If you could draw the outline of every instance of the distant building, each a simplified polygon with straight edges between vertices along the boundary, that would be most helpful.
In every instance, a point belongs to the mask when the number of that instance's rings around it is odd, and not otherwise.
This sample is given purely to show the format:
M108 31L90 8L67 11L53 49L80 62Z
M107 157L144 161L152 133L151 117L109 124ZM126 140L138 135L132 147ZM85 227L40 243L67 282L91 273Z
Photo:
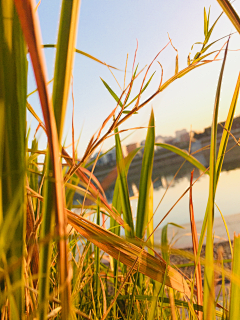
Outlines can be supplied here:
M113 149L108 152L105 156L107 159L107 163L115 162L116 160L116 151L114 147Z
M100 156L98 156L98 152L95 153L91 158L91 160L94 160L98 157L97 166L98 165L103 165L107 163L107 160L105 155L103 156L102 157L103 153L102 150L99 155Z
M127 156L129 152L128 151L128 146L122 145L122 151L123 157L126 157Z
M170 144L174 144L175 140L175 138L171 137L164 137L164 143Z
M159 135L155 138L155 143L164 143L165 140L163 136Z
M175 137L175 142L185 142L189 141L189 134L186 129L181 129L183 130L179 130L175 131L176 139Z
M126 148L127 154L131 153L131 152L140 147L140 143L136 142L138 143L133 143L126 146Z

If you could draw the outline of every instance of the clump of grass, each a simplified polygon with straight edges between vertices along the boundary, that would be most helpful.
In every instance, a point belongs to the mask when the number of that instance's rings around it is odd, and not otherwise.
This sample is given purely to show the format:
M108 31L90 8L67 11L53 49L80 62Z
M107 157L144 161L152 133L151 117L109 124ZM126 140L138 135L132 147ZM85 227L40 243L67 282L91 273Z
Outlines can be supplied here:
M144 72L135 67L135 56L131 80L120 95L116 94L103 79L103 83L117 104L103 123L100 129L91 139L82 158L78 160L74 147L72 157L62 146L62 136L75 52L82 54L100 63L98 59L75 48L80 0L63 0L62 5L57 44L49 46L56 48L56 55L52 97L49 92L36 7L32 1L0 0L0 143L1 150L0 161L0 313L1 319L185 319L216 319L239 319L239 236L234 237L233 264L232 273L213 261L212 229L214 217L214 198L230 133L240 87L240 76L237 82L218 153L216 156L216 136L217 118L223 72L227 54L226 48L218 85L214 109L210 153L210 167L206 168L191 154L167 144L158 144L179 155L210 176L209 199L199 244L197 240L191 197L193 182L183 195L190 191L190 211L193 245L193 255L180 252L194 262L195 272L192 279L186 278L171 262L170 257L172 250L168 244L167 225L162 230L161 256L154 245L152 168L153 164L155 140L155 118L152 110L149 121L141 171L136 226L133 219L127 180L128 169L139 148L123 158L119 126L145 106L174 81L196 68L215 61L220 51L206 53L215 41L209 44L210 36L220 16L210 28L210 15L204 10L204 39L202 48L192 59L188 58L188 66L179 71L177 50L170 41L156 56L146 70L138 94L132 98L132 91L136 79ZM115 138L117 175L112 204L107 202L103 188L94 175L95 160L92 171L88 170L87 165L93 152L112 134ZM176 51L175 75L163 83L162 79L156 91L143 102L141 96L148 87L154 74L147 79L149 70L161 51L166 49L169 43ZM36 138L32 142L31 150L27 148L26 117L27 108L33 115L48 137L48 149L44 152L39 152ZM27 101L27 48L30 55L44 118L43 122ZM223 304L215 300L214 277L215 273L221 273L223 278L228 277L231 281L230 298L226 297L223 280ZM239 19L228 1L218 0L239 31ZM74 192L80 193L85 199L79 204L81 211L80 216L72 211ZM207 246L205 259L199 259L206 228L207 232ZM204 291L201 286L200 264L205 264ZM101 226L106 216L110 218L110 231ZM40 167L37 160L40 153L44 154L44 165ZM212 60L205 60L212 54L216 54ZM63 170L63 161L67 163L67 170ZM121 229L126 237L120 237Z

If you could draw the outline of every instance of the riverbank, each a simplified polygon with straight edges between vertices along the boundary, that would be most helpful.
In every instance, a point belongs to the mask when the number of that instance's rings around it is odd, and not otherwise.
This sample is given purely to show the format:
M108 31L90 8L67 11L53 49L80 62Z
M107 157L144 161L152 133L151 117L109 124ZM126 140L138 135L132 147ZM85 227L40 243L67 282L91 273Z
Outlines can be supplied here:
M193 276L194 270L194 265L188 265L193 263L193 254L191 232L191 228L190 223L181 226L185 229L181 229L171 225L169 225L168 230L168 237L169 243L171 247L170 252L170 262L175 266L180 267L180 270L190 278ZM232 257L230 246L228 239L226 230L223 221L221 217L214 218L213 234L214 232L214 259L217 261L225 260L224 268L231 270L231 262L229 261ZM225 216L224 218L226 222L231 241L231 244L233 244L234 231L236 234L240 233L240 214L235 214L233 215ZM161 228L154 233L156 246L160 245L161 233ZM198 239L200 236L201 229L203 221L197 221L196 226L198 235ZM201 257L205 258L206 238L205 236L204 244L201 253ZM202 274L202 279L204 276L204 267L202 264L201 268ZM216 284L221 283L221 279L220 275L218 280L216 277Z
M173 247L177 249L186 249L192 247L191 228L190 223L181 225L183 229L170 225L168 227L168 238L169 244L174 243ZM221 217L216 217L214 220L213 232L214 234L214 244L216 245L220 243L227 242L228 238L226 230L223 221ZM231 241L232 241L234 236L234 231L236 234L240 233L240 214L234 214L232 215L228 215L224 217L227 225ZM157 229L154 234L156 245L160 244L161 235L162 229ZM203 221L196 221L196 227L199 239L201 231ZM206 242L206 236L204 240L204 246Z

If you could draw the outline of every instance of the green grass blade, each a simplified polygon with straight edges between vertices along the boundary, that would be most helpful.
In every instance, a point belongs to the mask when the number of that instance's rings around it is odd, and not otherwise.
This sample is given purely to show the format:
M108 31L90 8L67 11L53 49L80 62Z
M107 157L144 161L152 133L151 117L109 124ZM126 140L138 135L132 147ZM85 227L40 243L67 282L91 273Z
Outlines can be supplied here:
M128 227L126 225L125 232L128 237L133 237L134 235L134 228L130 203L128 185L127 180L126 169L123 157L122 152L121 144L119 134L115 134L116 152L117 167L119 179L120 179L119 187L120 191L121 203L123 214L123 218L125 223L127 223ZM114 131L117 132L117 130Z
M121 200L119 196L120 188L120 178L118 175L118 177L115 184L114 192L113 196L112 205L117 211L120 215L122 209L121 202ZM136 154L143 148L141 147L139 148L137 148L128 154L126 158L124 158L125 169L126 171L126 176L128 173L128 171L131 163ZM116 220L111 217L110 218L110 230L114 233L118 235L120 235L120 227Z
M132 310L134 300L135 300L136 293L136 289L139 275L139 269L138 269L136 274L133 286L132 293L130 298L130 302L127 304L129 305L127 315L127 320L128 320L132 319L130 318Z
M240 32L240 19L238 15L232 6L230 2L231 1L225 0L217 0L220 5L225 13L228 17L238 32L239 34Z
M239 91L240 82L239 75L237 82L232 100L229 111L227 119L225 125L226 130L223 131L223 133L220 144L218 154L216 165L216 187L218 182L220 175L226 149L229 136L229 133L231 130L233 119L234 114L238 97ZM198 260L200 256L201 250L203 244L203 240L206 232L207 224L207 219L208 217L207 212L209 212L209 201L208 201L201 232L201 233L199 241L199 246L198 250L197 259Z
M169 259L170 259L168 251L168 235L167 237L168 224L167 224L162 228L161 237L161 248L163 259L167 262L165 263L169 264Z
M32 142L32 145L31 150L32 148L31 154L34 158L31 161L31 163L29 163L29 168L33 170L29 174L29 184L30 188L37 192L38 192L38 174L37 161L37 157L35 157L33 156L36 156L35 151L37 151L38 147L38 142L36 138L34 138ZM33 208L35 213L36 213L37 205L37 198L32 198Z
M54 75L52 100L56 123L59 144L61 143L68 98L74 58L78 19L80 0L74 0L70 1L62 0L61 12L58 35ZM62 317L67 319L70 307L70 285L65 283L68 272L67 249L66 242L63 238L59 243L59 260L60 282L64 289L62 290L61 299L63 302ZM52 214L55 205L52 197L49 197L49 193L53 195L53 191L55 187L51 180L46 180L49 186L45 188L46 193L44 194L46 203L43 219L49 220L49 224L44 223L44 234L41 235L44 237L49 233L51 233L53 219L49 218ZM40 271L43 273L49 272L45 269L49 267L49 262L41 265L44 270ZM50 248L46 248L46 257L50 258ZM45 291L44 285L40 285L40 288ZM51 169L51 165L50 162L48 168ZM47 246L51 246L51 242L49 242ZM41 297L45 299L43 292ZM45 307L42 316L46 312ZM65 229L64 223L61 228ZM47 161L51 161L49 157Z
M51 218L55 212L56 220L56 225L55 229L59 239L60 282L63 286L63 295L66 299L62 299L63 303L62 315L66 318L70 308L70 300L69 296L70 288L70 284L68 274L68 267L67 248L65 239L66 231L66 227L65 204L62 171L60 160L59 142L53 108L51 99L50 99L47 87L45 62L41 47L41 37L38 18L34 7L33 2L15 1L15 5L17 9L22 28L28 47L32 63L42 109L48 138L49 151L51 158L51 167L47 166L52 172L51 180L54 185L54 192L48 188L49 193L45 193L45 200L48 204L43 208L47 211L43 213L43 222L45 217ZM44 248L40 253L40 275L45 283L39 285L40 291L39 299L42 299L40 304L39 313L41 319L45 319L47 310L47 302L49 291L47 287L49 284L48 272L49 274L49 265L43 263L44 258L49 264L50 249L45 250ZM41 236L43 241L43 248L47 247L46 236L51 240L51 232L44 233L48 225L46 223L44 228L42 228ZM46 256L42 257L43 253ZM55 207L53 212L54 204Z
M156 309L158 309L157 303L158 301L159 296L162 286L162 284L157 282L155 282L154 290L153 295L151 298L152 299L151 308L149 314L149 320L154 320L155 312L156 314ZM169 303L169 298L168 301Z
M214 215L214 209L216 186L217 181L216 178L216 157L217 135L217 126L219 105L221 88L225 63L227 55L227 46L224 57L219 77L215 101L211 133L211 143L210 150L209 171L210 175L209 190L209 194L208 207L209 211L207 213L208 218L207 225L206 255L206 265L204 275L204 301L203 305L204 309L204 317L208 314L208 318L214 320L215 318L215 311L214 302L215 298L214 283L214 272L213 249L213 240L212 235Z
M218 153L216 166L217 168L216 173L216 177L218 183L218 181L222 168L223 161L227 146L229 137L229 133L231 130L234 116L238 99L240 86L240 72L239 74L234 93L232 99L227 118L224 128L219 148Z
M117 103L119 103L119 106L122 107L123 107L123 105L116 93L112 90L108 84L101 78L102 81L104 85L112 96ZM140 95L141 94L146 90L152 79L155 73L156 72L154 72L149 79L141 91ZM124 105L124 109L125 109L135 101L136 101L139 96L139 93L135 98L133 98L125 107ZM126 111L122 112L124 113L128 112Z
M54 74L53 91L52 97L59 140L61 142L65 116L69 92L73 66L75 50L75 46L77 30L79 10L80 4L80 0L63 0L62 3L58 37L56 53L56 57Z
M99 298L100 292L100 284L99 280L100 268L100 251L99 247L95 246L94 248L94 252L95 256L94 255L95 261L95 292L98 300L97 303L97 315L99 318L100 306L100 302ZM100 208L98 204L97 207L97 217L96 221L97 225L100 225Z
M149 193L151 184L154 152L155 133L155 129L154 114L152 109L149 122L149 126L146 139L142 164L140 180L139 191L139 196L137 212L136 223L136 236L141 239L142 239L144 235L144 231L147 225L147 218L148 218L146 209L149 203Z
M153 222L153 212L154 214L153 207L153 183L151 182L149 193L149 198L147 210L148 221L147 228L147 233L148 245L150 248L148 249L148 251L149 253L154 255L153 251L151 249L149 249L154 247L154 236L153 229L154 231Z
M229 319L240 319L240 307L239 309L240 301L240 288L239 283L235 283L233 279L231 282L230 304L230 315ZM240 277L240 262L239 258L240 246L240 235L236 236L234 236L234 245L232 270L233 276Z
M26 146L26 105L27 83L27 62L26 55L27 53L19 20L12 0L6 1L1 0L0 3L0 53L1 109L2 121L4 121L3 130L1 137L1 143L5 144L1 151L0 179L1 205L0 212L1 210L0 225L14 214L17 220L13 237L2 239L4 242L8 242L6 250L0 257L0 266L3 267L3 263L4 255L6 258L6 267L19 259L19 263L11 274L6 270L6 276L9 277L7 283L7 290L10 300L10 311L16 319L24 317L24 286L23 259L25 251L25 186L26 160L25 156ZM10 209L12 201L15 201L15 208ZM10 286L12 289L16 283L16 288L11 292ZM3 288L1 281L1 290Z
M190 163L200 170L206 173L206 174L210 174L209 173L205 167L205 166L200 163L197 159L186 151L179 148L175 146L170 145L165 143L155 143L155 145L166 149L175 153L179 155L189 162Z
M100 78L106 88L115 100L119 105L121 108L123 105L119 98L115 93L105 81L101 78Z

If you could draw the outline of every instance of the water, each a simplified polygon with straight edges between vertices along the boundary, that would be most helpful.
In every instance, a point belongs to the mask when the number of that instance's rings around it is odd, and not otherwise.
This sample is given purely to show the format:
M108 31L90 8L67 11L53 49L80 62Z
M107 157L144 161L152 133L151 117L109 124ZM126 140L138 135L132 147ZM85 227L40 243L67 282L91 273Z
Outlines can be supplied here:
M240 199L239 195L240 173L240 169L237 169L229 171L223 171L221 174L218 185L216 195L216 203L224 216L227 215L236 214L240 212ZM189 186L191 181L186 177L181 178L169 188L162 202L156 212L154 218L154 226L156 226L164 216ZM208 199L209 181L209 176L204 175L193 185L193 201L195 220L198 221L203 220ZM173 222L181 225L189 222L189 193L187 193L176 205L162 224L169 222ZM158 190L154 188L154 210L155 210L165 191L164 187L160 187ZM215 207L215 217L220 216L219 210Z
M153 171L154 191L154 211L156 210L154 217L154 227L156 227L161 220L182 195L189 186L190 182L191 170L194 168L186 162L172 184L168 189L166 194L159 207L157 207L164 194L167 185L169 185L174 175L179 167L175 167L170 171L159 170L156 167ZM235 161L224 164L220 177L217 189L215 201L224 216L240 213L240 199L239 195L240 175L239 161ZM193 186L193 200L195 221L203 221L208 198L209 188L209 176L205 174L201 176L201 172L195 168L193 181L197 181ZM189 191L176 205L162 223L160 228L170 221L180 225L189 223ZM131 175L130 170L128 179L130 196L132 196L134 191L139 184L140 172L136 174ZM110 204L111 203L114 189L114 183L111 188L105 193ZM137 212L137 199L133 199L131 203L134 220ZM215 206L215 217L221 216L218 210Z
M178 200L189 186L190 184L190 179L191 169L184 171L184 176L177 178L168 189L166 194L158 208L157 207L165 192L167 186L163 187L164 184L170 184L174 174L159 178L162 183L154 183L154 211L156 211L154 217L154 226L155 228L164 216ZM240 175L240 168L235 168L234 170L226 171L222 171L219 181L217 189L215 202L224 216L234 214L240 213L240 199L239 195ZM209 176L206 174L200 177L201 173L195 168L194 180L192 180L197 182L193 186L193 201L195 221L200 221L204 219L205 211L207 203L209 190ZM189 191L175 206L164 220L162 226L169 222L173 222L181 225L189 222ZM136 216L138 199L131 200L133 216ZM215 205L215 217L221 216L216 206ZM108 193L108 197L112 195L113 189ZM129 187L131 193L131 184Z

